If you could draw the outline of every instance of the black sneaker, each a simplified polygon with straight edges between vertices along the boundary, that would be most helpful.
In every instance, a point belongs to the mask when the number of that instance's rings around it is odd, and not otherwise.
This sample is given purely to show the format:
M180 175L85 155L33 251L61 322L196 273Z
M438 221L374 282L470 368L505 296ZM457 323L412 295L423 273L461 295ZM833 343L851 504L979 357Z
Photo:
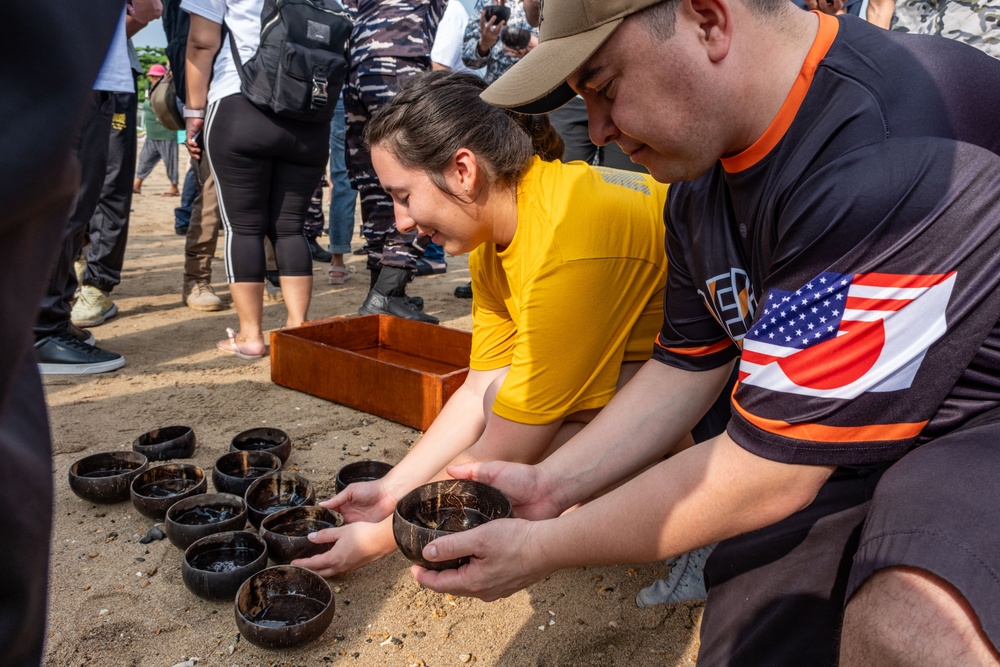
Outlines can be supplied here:
M78 327L70 322L68 333L81 342L94 347L96 339L94 335L91 331Z
M470 281L469 283L462 285L457 286L454 291L455 297L460 298L466 298L471 299L473 296L472 285Z
M308 243L313 261L321 263L329 263L332 259L332 253L321 247L315 238L307 238Z
M122 367L125 363L123 356L80 341L70 334L55 334L38 340L34 345L40 374L94 374L108 372Z

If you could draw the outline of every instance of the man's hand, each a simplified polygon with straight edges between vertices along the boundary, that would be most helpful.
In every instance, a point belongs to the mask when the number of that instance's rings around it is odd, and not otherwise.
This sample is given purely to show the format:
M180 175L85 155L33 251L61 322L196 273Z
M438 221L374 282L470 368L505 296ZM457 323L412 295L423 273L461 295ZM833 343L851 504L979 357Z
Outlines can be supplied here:
M430 543L423 550L423 557L430 561L439 561L471 555L470 562L456 570L432 571L415 564L410 570L418 583L435 591L480 598L486 602L511 595L550 574L553 570L537 552L531 533L536 523L517 519L502 519L487 523L473 529L445 536Z
M536 466L498 461L470 463L458 466L448 466L447 473L455 479L469 479L491 485L503 491L512 502L514 517L536 520L551 518L559 515L565 509L557 492Z
M507 23L501 20L496 16L491 16L487 22L486 17L486 10L484 6L484 10L480 17L480 38L477 47L477 52L480 57L485 57L496 43L499 38L502 27ZM500 0L499 5L505 6L505 0Z
M147 24L161 17L163 9L162 0L134 0L131 4L126 6L131 10L127 13L137 21L143 24Z
M318 544L334 543L333 547L328 551L310 558L294 560L292 564L310 569L325 577L331 577L349 572L390 553L395 549L395 542L392 535L391 520L378 523L361 522L348 524L340 527L325 529L309 535L311 541Z
M528 45L522 48L512 48L505 45L504 48L504 53L509 57L517 59L520 59L527 55L530 51L538 45L538 37L533 33L528 44Z
M381 521L392 514L396 503L398 499L391 495L387 490L381 480L358 482L348 485L343 491L332 498L319 504L324 508L339 512L343 515L347 523L352 523L360 521L375 522Z

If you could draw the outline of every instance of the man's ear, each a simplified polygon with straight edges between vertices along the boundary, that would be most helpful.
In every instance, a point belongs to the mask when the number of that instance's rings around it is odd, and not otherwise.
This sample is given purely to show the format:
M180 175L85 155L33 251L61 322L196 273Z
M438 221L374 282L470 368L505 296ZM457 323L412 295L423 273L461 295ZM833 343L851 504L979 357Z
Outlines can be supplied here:
M733 26L731 0L682 0L679 13L696 27L699 42L703 45L709 58L713 62L720 62L728 55L731 45Z

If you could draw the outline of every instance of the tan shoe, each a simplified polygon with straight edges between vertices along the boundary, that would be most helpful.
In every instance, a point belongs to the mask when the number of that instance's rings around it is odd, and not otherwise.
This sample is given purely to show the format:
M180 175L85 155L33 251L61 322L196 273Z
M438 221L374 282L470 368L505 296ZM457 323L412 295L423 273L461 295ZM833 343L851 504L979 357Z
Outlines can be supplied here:
M96 287L88 285L83 285L72 308L71 315L71 322L78 327L91 327L101 325L108 319L117 315L118 309L115 303L110 299L109 294Z
M218 311L224 309L224 302L215 294L211 285L207 282L198 282L191 286L190 292L185 299L185 304L192 309L200 311Z

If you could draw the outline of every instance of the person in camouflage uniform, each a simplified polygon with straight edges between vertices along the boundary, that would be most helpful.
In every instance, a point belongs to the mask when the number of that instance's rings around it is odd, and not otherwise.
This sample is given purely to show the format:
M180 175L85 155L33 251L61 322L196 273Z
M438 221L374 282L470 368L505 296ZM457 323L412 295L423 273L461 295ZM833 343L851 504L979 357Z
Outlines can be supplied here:
M892 20L891 29L910 33L938 35L968 44L996 58L1000 58L1000 0L899 0L895 5L895 14Z
M325 174L321 178L311 198L306 214L303 232L309 244L310 252L314 261L323 263L330 262L332 258L332 254L320 246L317 241L318 237L322 235L325 224L325 219L323 208L324 188L330 186Z
M368 150L363 141L364 129L371 115L395 96L401 83L416 74L429 70L432 40L448 0L347 0L343 3L354 21L350 44L350 68L345 86L346 146L348 173L353 186L360 194L363 232L372 288L359 312L363 314L384 313L437 324L437 319L422 312L422 299L405 296L405 285L416 271L416 260L423 254L415 232L401 233L395 229L392 199L380 186Z
M487 83L492 83L504 73L537 43L537 30L528 24L521 0L508 0L505 4L510 10L510 17L506 22L507 26L531 32L533 45L519 53L505 47L500 38L500 28L497 22L490 28L484 31L484 26L481 20L485 5L498 4L491 0L477 0L474 9L470 14L470 19L465 32L462 56L463 62L471 69L487 68L484 79ZM487 43L493 41L485 56L479 49L485 35Z

